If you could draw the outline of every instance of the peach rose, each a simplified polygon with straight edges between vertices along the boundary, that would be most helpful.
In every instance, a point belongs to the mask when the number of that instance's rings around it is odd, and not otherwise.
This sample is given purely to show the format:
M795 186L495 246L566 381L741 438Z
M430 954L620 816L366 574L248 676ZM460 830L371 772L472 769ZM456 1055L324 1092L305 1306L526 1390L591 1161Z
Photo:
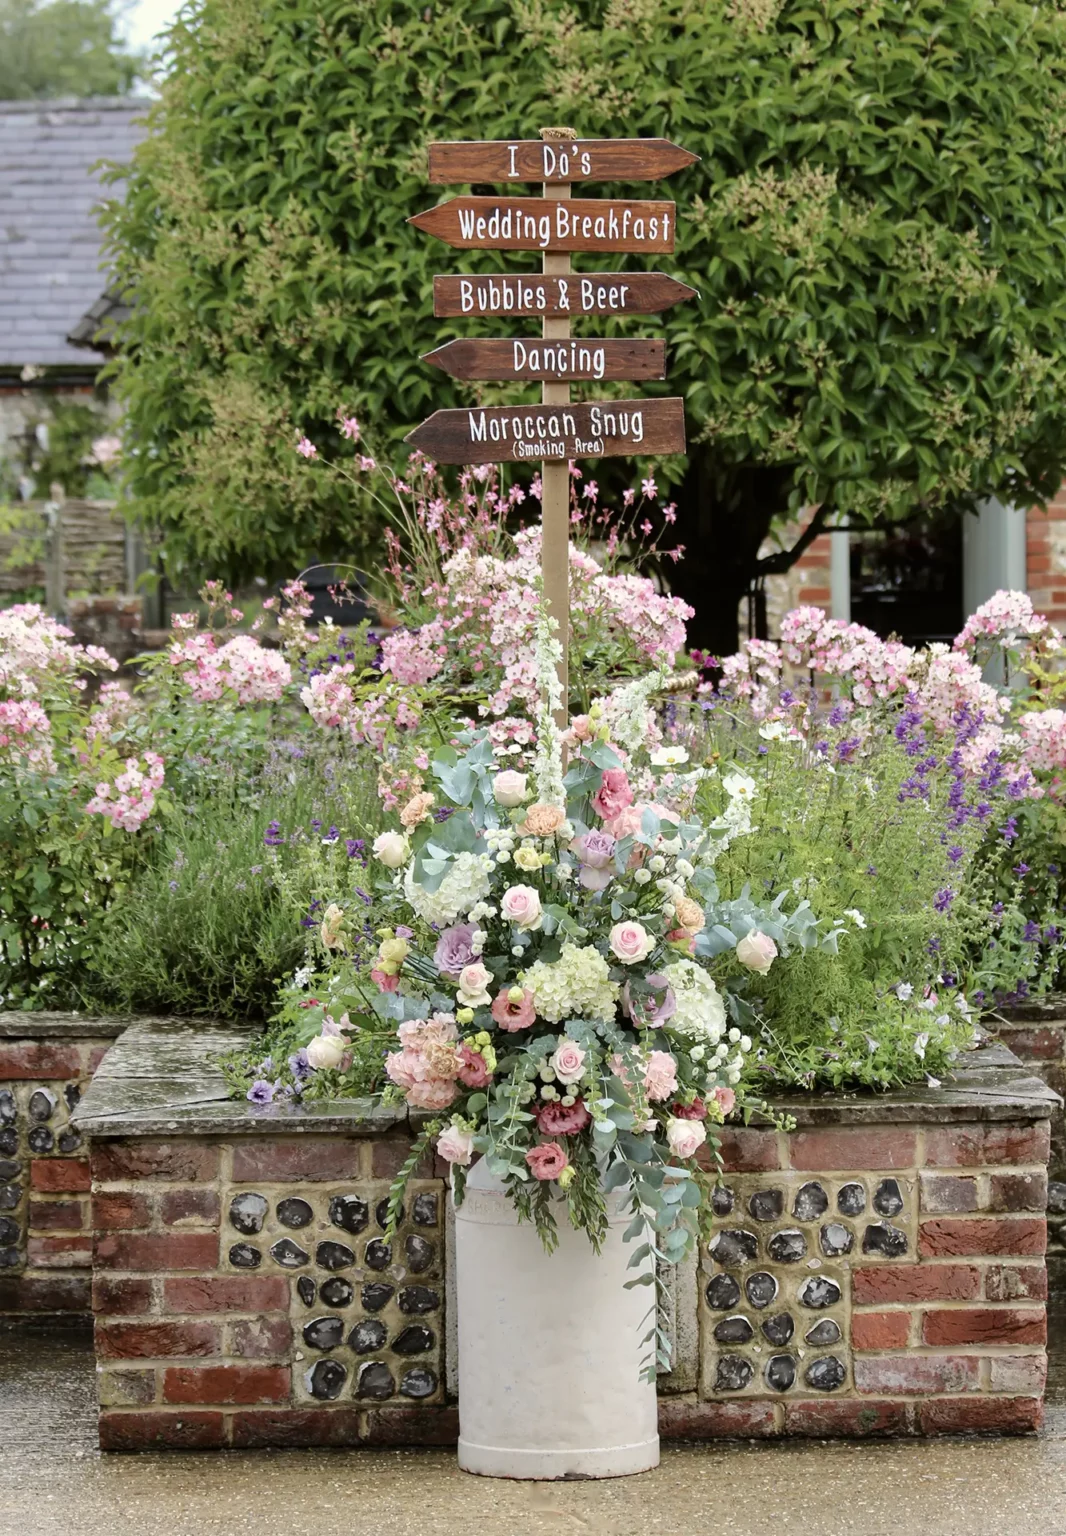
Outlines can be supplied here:
M644 960L654 947L654 940L641 923L631 920L615 923L610 931L609 940L610 950L622 964L633 964Z
M527 812L524 821L518 829L521 836L551 837L565 822L565 814L560 808L536 802Z
M714 1089L713 1097L723 1116L728 1116L734 1108L736 1103L736 1095L732 1087L720 1086Z

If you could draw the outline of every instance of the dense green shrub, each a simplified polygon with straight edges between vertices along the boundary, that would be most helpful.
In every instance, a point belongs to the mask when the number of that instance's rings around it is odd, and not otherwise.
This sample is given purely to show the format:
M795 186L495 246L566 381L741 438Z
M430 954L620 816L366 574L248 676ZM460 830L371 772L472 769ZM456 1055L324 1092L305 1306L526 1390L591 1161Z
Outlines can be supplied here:
M431 275L438 270L531 266L532 259L450 252L404 222L435 195L426 184L426 143L434 138L534 136L542 123L571 122L583 136L669 135L703 157L666 186L680 208L678 252L662 264L700 289L700 299L665 316L671 379L659 389L686 396L691 449L680 490L679 534L690 552L674 583L702 609L691 638L732 650L737 597L758 570L757 551L772 521L807 504L863 522L968 507L987 494L1037 500L1059 486L1066 455L1066 295L1060 277L1066 194L1066 19L1057 6L1002 0L476 0L430 6L402 0L191 0L170 34L171 70L110 229L121 281L138 293L116 379L128 418L130 480L140 516L163 530L170 565L259 573L372 545L379 518L322 467L309 475L291 449L304 428L320 441L339 404L399 436L433 408L474 398L418 359L451 329L431 316ZM592 192L640 194L632 184Z

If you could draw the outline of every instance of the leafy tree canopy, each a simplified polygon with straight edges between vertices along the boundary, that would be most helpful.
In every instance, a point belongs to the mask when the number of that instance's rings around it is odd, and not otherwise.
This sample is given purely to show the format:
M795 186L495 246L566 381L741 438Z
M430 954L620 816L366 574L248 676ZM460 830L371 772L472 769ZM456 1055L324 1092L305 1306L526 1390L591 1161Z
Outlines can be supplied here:
M172 32L173 66L124 200L109 225L122 277L140 296L117 371L134 450L129 476L143 516L163 529L172 562L236 572L365 548L374 518L320 466L309 468L292 455L300 431L327 448L332 417L343 403L394 441L434 407L516 398L516 390L453 384L418 357L451 334L517 334L535 322L439 322L431 317L432 272L533 268L536 258L452 252L406 225L406 216L430 204L425 145L434 138L534 137L542 124L570 123L585 137L664 135L699 153L701 162L665 184L679 207L678 253L659 265L697 287L701 298L664 316L671 375L660 391L685 394L691 454L674 468L687 554L674 583L701 606L701 640L730 644L739 595L759 570L759 543L805 505L860 524L972 507L983 496L1038 500L1058 488L1066 455L1066 18L1048 0L468 0L194 0ZM585 320L586 333L654 334L657 322ZM641 194L630 185L590 188L593 195Z
M68 97L114 96L127 94L144 67L144 57L128 49L120 33L114 0L0 0L0 100Z

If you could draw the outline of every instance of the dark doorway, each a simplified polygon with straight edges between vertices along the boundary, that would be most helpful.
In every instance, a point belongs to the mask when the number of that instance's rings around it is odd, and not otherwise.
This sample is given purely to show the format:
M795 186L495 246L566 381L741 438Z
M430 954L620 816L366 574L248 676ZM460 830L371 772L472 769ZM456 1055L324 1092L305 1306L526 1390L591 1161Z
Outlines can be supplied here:
M937 641L950 643L963 625L963 565L961 517L942 522L916 521L896 529L880 532L851 532L850 541L851 619L885 637L895 635L910 645L919 646Z

